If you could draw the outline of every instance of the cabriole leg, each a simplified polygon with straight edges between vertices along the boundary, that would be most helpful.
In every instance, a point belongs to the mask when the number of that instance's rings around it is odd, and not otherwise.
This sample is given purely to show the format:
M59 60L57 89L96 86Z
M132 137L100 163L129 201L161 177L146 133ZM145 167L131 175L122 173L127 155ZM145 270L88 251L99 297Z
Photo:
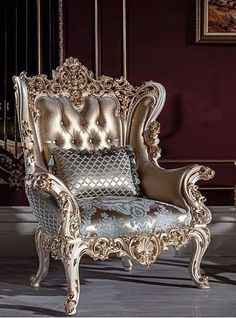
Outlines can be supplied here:
M35 233L35 240L36 248L38 256L39 266L36 275L32 275L30 278L31 286L34 287L39 287L41 281L47 276L49 268L49 260L50 256L49 252L44 249L42 243L42 230L41 226L38 226Z
M121 261L123 265L125 271L131 271L133 266L133 264L129 257L126 255L122 256L121 257Z
M67 299L65 303L65 313L68 315L72 315L76 313L76 308L78 304L79 300L80 292L79 267L80 260L85 251L86 247L86 246L82 244L75 246L71 244L67 244L64 251L64 256L62 260L65 270L66 277L67 281Z
M202 288L206 289L210 287L207 276L203 276L201 273L200 264L203 256L209 244L210 240L210 232L208 228L207 227L203 227L201 228L195 228L189 233L189 237L195 241L196 245L196 249L191 259L189 270L190 270L190 275L192 279L195 283L198 288Z

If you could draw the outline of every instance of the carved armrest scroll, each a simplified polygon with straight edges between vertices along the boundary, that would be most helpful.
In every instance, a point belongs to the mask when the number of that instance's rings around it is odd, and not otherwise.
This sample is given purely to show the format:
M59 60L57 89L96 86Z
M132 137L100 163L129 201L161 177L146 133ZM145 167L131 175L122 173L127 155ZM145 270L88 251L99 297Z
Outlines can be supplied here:
M183 195L192 213L193 217L193 224L208 224L211 220L211 213L209 209L205 205L206 198L202 195L198 189L199 188L195 183L200 180L209 180L213 178L215 174L214 170L208 167L199 165L195 165L188 171L183 179L182 188Z

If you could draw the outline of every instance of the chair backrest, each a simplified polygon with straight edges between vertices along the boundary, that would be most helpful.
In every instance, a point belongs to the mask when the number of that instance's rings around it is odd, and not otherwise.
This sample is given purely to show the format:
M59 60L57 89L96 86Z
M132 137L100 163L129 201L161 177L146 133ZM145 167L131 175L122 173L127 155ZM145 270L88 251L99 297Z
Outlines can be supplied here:
M106 76L102 76L96 80L91 72L76 59L70 58L53 72L52 79L48 79L46 75L39 75L30 77L24 72L18 77L14 77L16 92L16 100L18 107L18 115L22 141L25 146L26 165L27 171L32 171L32 166L36 164L45 168L50 156L50 149L55 146L66 148L97 149L106 147L130 144L139 152L141 148L147 151L150 159L157 160L160 155L160 150L157 144L159 125L155 121L164 104L165 98L165 91L162 85L154 82L148 82L139 87L134 87L125 78L115 79Z

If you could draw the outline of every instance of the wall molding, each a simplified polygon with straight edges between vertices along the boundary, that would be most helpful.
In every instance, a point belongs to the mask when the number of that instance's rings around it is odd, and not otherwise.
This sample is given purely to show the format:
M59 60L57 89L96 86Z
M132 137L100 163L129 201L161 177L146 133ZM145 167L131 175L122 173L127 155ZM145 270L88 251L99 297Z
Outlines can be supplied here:
M37 222L32 212L31 206L0 206L0 257L15 256L23 256L25 257L36 256L36 253L34 243L34 232L37 225ZM211 206L210 208L213 218L210 227L212 235L212 240L207 253L212 256L236 256L236 249L234 243L236 239L236 210L234 206ZM172 256L176 255L181 256L187 256L190 252L190 245L177 251L171 249L166 253L161 255Z

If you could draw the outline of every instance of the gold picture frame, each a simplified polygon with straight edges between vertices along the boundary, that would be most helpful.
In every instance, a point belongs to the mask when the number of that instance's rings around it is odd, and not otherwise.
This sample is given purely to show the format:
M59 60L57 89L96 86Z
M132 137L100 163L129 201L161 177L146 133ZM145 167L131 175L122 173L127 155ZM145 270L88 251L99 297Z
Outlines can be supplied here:
M200 44L209 43L236 43L236 0L225 1L215 0L196 0L196 35L195 42Z

